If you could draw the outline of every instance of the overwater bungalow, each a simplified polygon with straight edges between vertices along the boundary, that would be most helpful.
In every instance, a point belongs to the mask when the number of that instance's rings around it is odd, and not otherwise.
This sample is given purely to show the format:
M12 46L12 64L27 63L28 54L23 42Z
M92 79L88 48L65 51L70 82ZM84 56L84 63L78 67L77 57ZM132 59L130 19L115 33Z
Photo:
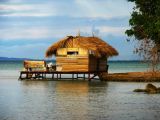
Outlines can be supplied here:
M29 75L30 74L33 76L34 73L35 78L42 76L42 78L46 78L47 73L52 75L52 79L55 79L55 74L57 74L56 79L61 79L61 74L72 74L72 79L74 78L74 74L77 74L77 79L78 77L79 79L78 74L84 74L84 80L85 78L85 74L88 74L88 79L90 80L98 76L100 77L104 72L107 73L108 71L108 67L107 62L108 58L114 56L118 55L118 54L117 50L99 38L97 37L72 36L67 36L67 37L61 40L60 40L49 47L46 52L46 57L52 57L54 54L56 61L56 65L55 63L54 69L48 69L48 65L47 67L45 61L38 62L34 61L25 61L24 63L24 67L27 68L26 71L21 71L20 78L21 80L22 78L22 74L26 74L26 78L30 78ZM43 67L43 70L38 70L37 71L37 66L42 69ZM47 69L45 70L44 71L44 66ZM36 68L36 71L35 69L33 70L32 68ZM89 76L92 74L94 76Z

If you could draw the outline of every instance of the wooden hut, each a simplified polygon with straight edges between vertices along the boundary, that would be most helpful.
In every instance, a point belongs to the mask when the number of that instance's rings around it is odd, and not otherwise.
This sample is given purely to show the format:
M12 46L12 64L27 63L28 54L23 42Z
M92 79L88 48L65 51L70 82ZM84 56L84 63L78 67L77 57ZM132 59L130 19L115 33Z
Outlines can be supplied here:
M67 36L67 37L57 42L50 46L46 52L46 57L50 57L53 55L55 55L56 59L56 65L58 65L57 70L58 71L70 72L71 71L92 72L103 72L107 71L107 61L108 57L110 57L118 55L118 52L111 46L99 38L97 37L93 37L75 36Z

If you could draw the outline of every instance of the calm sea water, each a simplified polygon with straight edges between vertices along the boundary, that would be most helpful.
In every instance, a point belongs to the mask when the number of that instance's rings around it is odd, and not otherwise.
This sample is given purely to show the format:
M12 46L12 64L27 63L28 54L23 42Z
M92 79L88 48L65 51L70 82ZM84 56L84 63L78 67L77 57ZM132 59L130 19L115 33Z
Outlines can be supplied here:
M22 62L15 62L0 62L0 120L159 120L160 116L160 96L157 94L152 94L150 95L141 93L137 93L131 92L137 88L144 88L147 83L125 82L103 82L96 80L90 82L83 80L78 80L40 81L18 81L19 70L21 70L22 66ZM148 68L146 64L137 62L110 62L110 72L119 72L138 71L142 71ZM157 86L160 86L160 83L152 83Z
M109 73L127 72L143 71L147 71L149 68L147 63L145 63L138 61L140 62L136 61L111 61L113 62L108 62L109 68ZM11 76L13 77L14 76L18 77L17 76L19 75L19 71L22 70L23 66L23 61L0 61L0 75L3 76L7 76L5 75L7 72L8 76L8 77ZM10 74L8 74L8 73L10 70Z

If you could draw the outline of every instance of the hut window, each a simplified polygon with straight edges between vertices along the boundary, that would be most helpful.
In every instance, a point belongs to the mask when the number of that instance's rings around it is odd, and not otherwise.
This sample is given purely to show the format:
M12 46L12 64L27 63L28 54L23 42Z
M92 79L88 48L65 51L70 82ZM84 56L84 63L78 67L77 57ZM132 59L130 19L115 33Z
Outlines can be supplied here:
M78 51L69 51L68 50L67 55L78 55Z

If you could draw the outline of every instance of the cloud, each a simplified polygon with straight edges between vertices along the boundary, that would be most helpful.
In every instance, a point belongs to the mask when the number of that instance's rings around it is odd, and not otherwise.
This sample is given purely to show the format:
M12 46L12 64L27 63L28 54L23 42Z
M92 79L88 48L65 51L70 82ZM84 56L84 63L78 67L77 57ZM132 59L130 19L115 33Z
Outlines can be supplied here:
M41 28L42 29L34 28L23 29L11 28L4 28L6 29L1 29L0 32L0 39L6 40L5 39L9 40L14 39L23 39L23 38L27 39L31 39L44 38L52 32L47 29Z
M16 16L20 17L25 16L23 17L27 16L34 17L39 17L52 16L56 15L54 8L49 4L45 3L47 4L1 4L0 7L1 12L0 13L1 16L16 17Z
M102 36L111 35L109 34L116 36L121 36L125 35L125 30L129 27L118 27L104 26L99 26L95 28L98 29L100 34L102 35L100 36Z
M24 4L19 5L9 4L10 5L6 4L1 4L0 7L1 10L6 11L11 11L9 10L15 11L19 11L23 10L24 11L29 10L33 10L36 9L32 6L34 5L22 5Z
M40 2L34 3L26 2L28 1L22 2L23 1L19 2L22 4L1 4L0 7L2 11L1 10L1 15L13 17L14 16L34 16L32 17L41 16L62 16L79 17L98 18L103 18L107 19L117 17L125 16L129 16L130 14L131 9L133 5L132 4L127 2L124 0L113 0L115 1L107 0L100 0L102 1L96 0L81 0L69 1L69 2L65 0L60 1L56 0L52 1L48 0L45 2L40 0Z
M124 27L119 27L101 26L97 26L93 28L92 26L80 26L82 27L76 26L72 26L69 28L62 28L64 29L59 28L49 27L50 28L44 27L36 27L18 28L14 27L12 28L8 28L0 29L0 39L5 40L23 39L46 39L55 37L57 38L61 38L68 35L78 35L76 34L80 31L82 35L92 35L93 31L95 34L95 31L97 35L104 36L112 34L113 35L118 36L122 36L124 35L124 31L128 28Z
M79 30L84 32L88 32L91 31L91 27L84 26L82 27L75 27L60 29L62 28L58 29L43 27L31 27L18 29L16 28L8 28L0 29L0 39L5 40L24 39L37 39L50 38L57 37L55 38L60 38L64 37L68 35L77 35L77 34Z
M133 4L126 2L126 0L113 0L115 1L109 0L100 0L102 1L96 0L76 0L76 2L80 9L84 12L82 16L88 17L99 18L107 18L105 19L111 18L125 16L129 16L130 14L131 9L132 11Z

